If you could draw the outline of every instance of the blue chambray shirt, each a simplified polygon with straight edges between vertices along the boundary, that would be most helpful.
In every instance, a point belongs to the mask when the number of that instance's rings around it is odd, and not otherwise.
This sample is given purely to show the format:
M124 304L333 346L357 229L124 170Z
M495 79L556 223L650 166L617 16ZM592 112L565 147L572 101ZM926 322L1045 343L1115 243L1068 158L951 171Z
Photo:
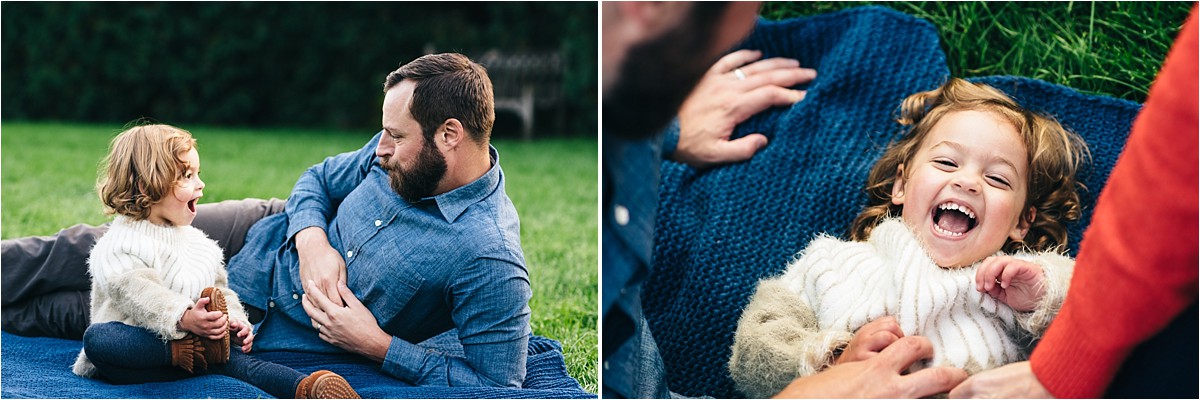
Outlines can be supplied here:
M602 226L603 262L602 322L603 330L603 398L671 398L672 394L667 387L666 370L651 331L645 319L641 303L641 286L651 273L655 219L657 209L661 158L672 152L676 142L670 138L657 137L638 140L619 139L613 135L604 135L603 184L603 222Z
M229 261L230 286L248 304L268 311L258 328L254 349L341 353L345 351L321 340L301 304L303 291L293 236L302 229L314 226L324 228L333 248L341 252L347 267L348 287L376 317L383 330L394 336L382 366L382 372L420 386L468 386L521 387L525 376L527 345L531 332L528 302L532 294L519 238L518 214L504 190L504 177L495 147L489 147L492 167L478 180L443 194L409 204L390 188L387 173L379 164L374 152L382 131L360 150L330 157L303 173L289 197L285 212L262 219L251 228L244 248ZM457 327L462 353L417 345L424 340Z

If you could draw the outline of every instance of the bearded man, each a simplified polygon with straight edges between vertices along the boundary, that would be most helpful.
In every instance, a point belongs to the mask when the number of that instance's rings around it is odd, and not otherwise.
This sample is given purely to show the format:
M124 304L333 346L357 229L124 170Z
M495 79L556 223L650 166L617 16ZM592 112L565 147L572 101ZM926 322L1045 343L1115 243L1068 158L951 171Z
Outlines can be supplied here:
M286 201L254 199L199 205L194 225L219 242L227 253L230 287L238 293L258 327L254 349L359 354L381 363L384 373L419 386L459 386L522 387L526 372L531 290L521 246L518 215L505 190L497 150L489 144L494 117L493 88L484 68L460 54L434 54L421 57L390 73L385 82L381 130L362 149L330 157L305 172ZM5 330L23 335L73 337L87 328L87 251L106 228L77 225L51 237L11 239L3 242ZM456 328L462 351L425 347L418 343Z

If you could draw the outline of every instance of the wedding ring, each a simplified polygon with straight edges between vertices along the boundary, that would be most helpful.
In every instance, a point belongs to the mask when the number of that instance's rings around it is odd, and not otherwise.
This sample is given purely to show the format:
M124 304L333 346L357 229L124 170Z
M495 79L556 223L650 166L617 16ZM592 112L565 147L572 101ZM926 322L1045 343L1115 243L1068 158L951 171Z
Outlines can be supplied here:
M318 323L317 325L317 329L319 330L323 328L323 324Z
M746 75L740 68L736 68L733 72L735 76L736 76L738 80L744 80L746 79Z

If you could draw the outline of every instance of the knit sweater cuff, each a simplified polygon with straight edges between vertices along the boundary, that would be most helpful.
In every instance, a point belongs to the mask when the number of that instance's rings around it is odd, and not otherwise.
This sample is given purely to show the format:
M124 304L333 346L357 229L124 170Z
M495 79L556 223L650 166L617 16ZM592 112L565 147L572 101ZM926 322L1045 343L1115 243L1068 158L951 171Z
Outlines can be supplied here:
M1017 314L1021 327L1036 337L1040 337L1059 312L1068 292L1070 281L1073 273L1074 261L1068 257L1054 253L1042 253L1035 257L1028 260L1042 266L1044 277L1044 294L1032 311Z
M1101 396L1114 375L1117 367L1126 356L1127 351L1103 348L1087 335L1072 335L1071 332L1082 333L1091 332L1098 335L1106 334L1101 327L1076 327L1069 309L1065 309L1056 322L1050 326L1042 340L1043 344L1053 343L1053 345L1038 345L1030 357L1032 371L1042 385L1057 398L1097 398ZM1091 361L1081 363L1081 359Z

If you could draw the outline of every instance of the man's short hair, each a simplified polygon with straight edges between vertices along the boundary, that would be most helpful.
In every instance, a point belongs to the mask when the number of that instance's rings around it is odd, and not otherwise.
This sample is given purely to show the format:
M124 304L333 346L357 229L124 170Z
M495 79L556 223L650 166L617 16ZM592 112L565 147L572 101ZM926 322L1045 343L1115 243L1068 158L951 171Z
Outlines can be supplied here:
M385 92L407 78L416 84L410 105L410 113L422 128L422 132L426 140L432 140L435 131L446 119L457 118L477 143L487 143L495 120L493 92L493 87L484 67L457 53L443 53L423 56L401 66L387 76L384 85Z

